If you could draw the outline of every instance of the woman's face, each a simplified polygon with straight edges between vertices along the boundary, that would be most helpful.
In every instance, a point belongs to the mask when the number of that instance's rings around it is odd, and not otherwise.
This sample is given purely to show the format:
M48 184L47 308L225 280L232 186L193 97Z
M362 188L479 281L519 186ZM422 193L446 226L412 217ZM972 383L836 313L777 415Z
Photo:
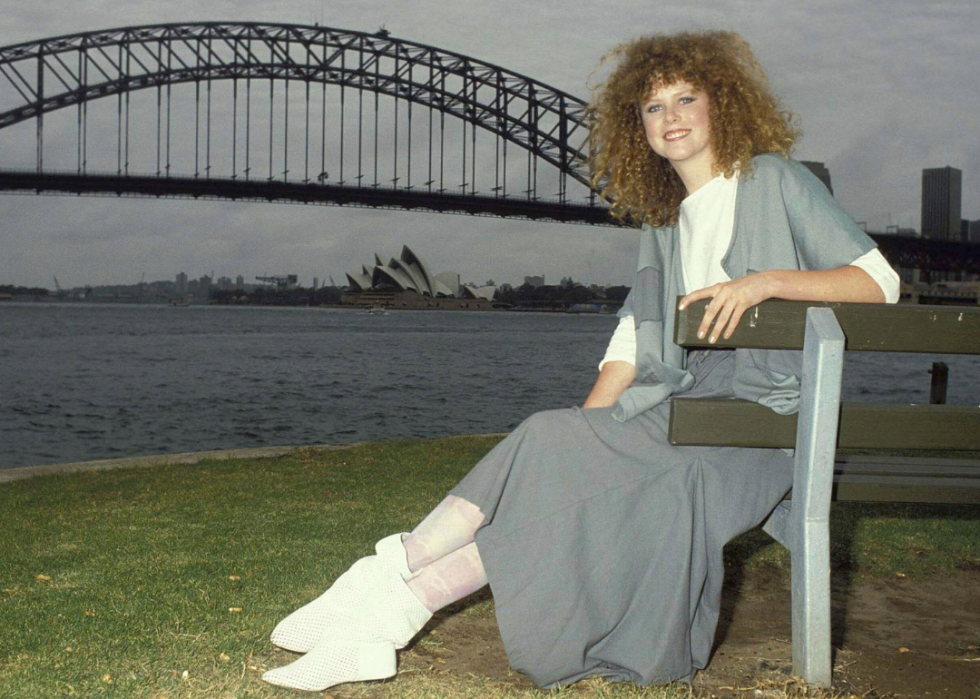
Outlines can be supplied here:
M693 88L689 83L681 80L653 91L641 104L642 121L648 143L656 154L669 160L686 185L689 176L699 180L712 177L714 158L710 141L709 102L707 94Z

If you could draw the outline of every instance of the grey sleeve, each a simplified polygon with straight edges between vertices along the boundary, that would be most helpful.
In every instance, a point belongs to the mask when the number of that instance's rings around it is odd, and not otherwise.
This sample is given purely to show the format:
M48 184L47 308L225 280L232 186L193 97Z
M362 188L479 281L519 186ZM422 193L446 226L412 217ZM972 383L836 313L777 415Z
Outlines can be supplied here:
M829 269L845 266L877 247L873 240L860 228L833 197L821 181L804 166L794 161L784 161L786 165L780 178L780 188L801 269Z

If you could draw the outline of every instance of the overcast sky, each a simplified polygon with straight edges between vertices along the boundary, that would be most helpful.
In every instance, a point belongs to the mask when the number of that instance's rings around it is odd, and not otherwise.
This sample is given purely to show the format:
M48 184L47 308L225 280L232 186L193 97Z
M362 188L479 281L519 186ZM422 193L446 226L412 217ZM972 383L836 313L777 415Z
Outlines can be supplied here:
M170 0L0 1L0 46L76 32L140 24L210 20L314 23L349 30L374 31L384 24L393 36L454 51L522 73L586 99L588 80L603 54L616 44L643 34L692 29L724 28L738 31L750 42L785 106L801 116L804 135L795 157L827 163L838 199L855 219L879 230L890 224L919 228L921 169L950 165L963 171L963 218L980 219L980 4L975 0L710 1L456 0ZM459 216L288 205L0 195L0 284L52 286L55 274L63 287L171 279L182 270L192 278L213 272L218 276L296 273L305 285L315 276L343 281L343 273L372 263L375 251L386 259L408 244L427 262L431 272L458 271L465 281L522 283L524 275L545 274L550 282L566 275L587 283L628 284L637 242L633 231Z

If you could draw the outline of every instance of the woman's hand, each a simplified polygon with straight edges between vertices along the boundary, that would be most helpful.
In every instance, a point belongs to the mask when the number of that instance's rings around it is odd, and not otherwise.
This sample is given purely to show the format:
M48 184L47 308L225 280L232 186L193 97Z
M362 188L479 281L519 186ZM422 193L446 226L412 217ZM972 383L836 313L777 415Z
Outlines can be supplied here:
M706 298L712 299L707 305L698 330L698 339L704 339L710 332L709 343L713 344L721 337L728 339L733 333L745 311L755 305L774 296L774 285L771 272L749 274L733 281L715 284L691 293L683 297L678 308L682 310L695 301Z
M698 338L703 339L707 336L710 344L721 338L730 338L745 311L755 305L770 298L778 298L790 300L877 303L885 302L885 296L877 282L865 270L853 265L825 270L777 270L748 274L738 279L713 285L684 296L678 305L681 311L694 301L711 297L698 330Z

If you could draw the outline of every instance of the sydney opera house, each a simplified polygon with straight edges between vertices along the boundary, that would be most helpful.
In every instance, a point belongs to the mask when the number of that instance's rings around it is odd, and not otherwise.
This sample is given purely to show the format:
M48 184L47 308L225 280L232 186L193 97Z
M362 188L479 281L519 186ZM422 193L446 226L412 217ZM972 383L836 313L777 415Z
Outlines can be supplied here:
M497 287L491 286L478 287L460 284L459 274L448 272L432 275L423 262L409 247L404 246L399 259L392 258L385 264L376 253L373 269L362 266L360 273L347 273L348 291L343 297L342 303L369 307L380 306L395 308L489 310Z

